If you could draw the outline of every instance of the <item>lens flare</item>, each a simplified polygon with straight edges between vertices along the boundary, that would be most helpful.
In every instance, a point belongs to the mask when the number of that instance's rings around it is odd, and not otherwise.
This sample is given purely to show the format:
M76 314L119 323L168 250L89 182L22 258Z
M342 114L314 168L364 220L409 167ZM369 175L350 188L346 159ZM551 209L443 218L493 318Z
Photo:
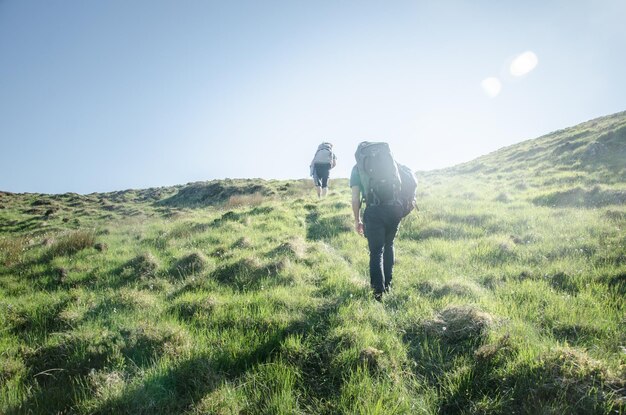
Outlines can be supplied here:
M510 71L511 75L518 77L525 75L533 70L537 66L538 62L537 56L534 52L530 51L526 51L515 58L510 65Z
M484 91L490 98L494 98L500 93L502 85L499 79L495 77L488 77L481 82L481 85Z

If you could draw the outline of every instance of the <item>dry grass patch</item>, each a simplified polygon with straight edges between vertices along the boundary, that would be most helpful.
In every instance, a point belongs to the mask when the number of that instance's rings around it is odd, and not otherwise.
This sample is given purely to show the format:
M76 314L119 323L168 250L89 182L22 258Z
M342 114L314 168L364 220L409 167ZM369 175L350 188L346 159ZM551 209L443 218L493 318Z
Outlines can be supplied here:
M99 399L104 400L111 399L121 395L126 385L126 380L123 372L115 370L111 371L107 370L92 370L87 377L88 385L93 395Z
M494 318L487 313L471 306L450 306L441 311L439 314L432 319L425 322L424 326L427 331L451 342L455 342L478 339L485 336L489 327L494 323Z
M257 206L267 201L267 197L260 193L255 193L253 194L239 194L230 196L225 206L232 207L253 206Z
M373 347L366 347L360 351L359 356L359 360L370 370L374 371L380 369L381 365L380 359L384 355L384 351Z

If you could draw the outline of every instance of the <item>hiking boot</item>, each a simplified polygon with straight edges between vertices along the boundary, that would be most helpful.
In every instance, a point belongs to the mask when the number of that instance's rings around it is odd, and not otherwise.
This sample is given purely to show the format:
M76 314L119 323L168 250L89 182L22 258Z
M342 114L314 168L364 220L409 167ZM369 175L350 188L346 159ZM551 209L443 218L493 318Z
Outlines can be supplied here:
M381 292L375 292L374 295L374 299L379 302L382 302L382 297L383 293Z
M386 286L385 285L384 292L386 293L390 293L392 289L392 285L390 284Z

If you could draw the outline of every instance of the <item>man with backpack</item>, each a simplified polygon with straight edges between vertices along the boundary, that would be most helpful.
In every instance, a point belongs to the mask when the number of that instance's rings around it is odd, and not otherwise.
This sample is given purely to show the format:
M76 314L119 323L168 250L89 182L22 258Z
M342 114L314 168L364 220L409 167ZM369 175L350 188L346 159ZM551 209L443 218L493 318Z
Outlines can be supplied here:
M328 191L329 170L336 166L336 156L333 151L333 145L327 142L323 142L318 147L310 166L310 173L313 178L318 198L325 197Z
M394 240L398 230L401 219L409 213L415 206L415 194L417 182L413 173L409 168L395 162L387 143L381 142L361 142L355 154L356 164L351 171L350 186L352 190L352 206L355 223L355 228L358 233L367 237L370 254L369 268L370 272L370 282L376 300L381 301L383 293L387 292L391 289L394 260ZM362 219L360 215L361 207L363 200L367 204Z

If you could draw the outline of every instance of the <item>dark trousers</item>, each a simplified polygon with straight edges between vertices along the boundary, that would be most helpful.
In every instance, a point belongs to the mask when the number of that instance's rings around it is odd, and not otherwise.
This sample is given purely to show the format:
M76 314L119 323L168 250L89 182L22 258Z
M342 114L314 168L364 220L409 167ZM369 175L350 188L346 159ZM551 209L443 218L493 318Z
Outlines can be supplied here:
M331 163L316 163L314 166L314 172L313 179L316 187L320 187L324 188L328 187L329 171L331 168Z
M381 293L390 286L392 279L394 260L394 239L397 233L402 214L402 210L401 206L393 205L366 206L363 218L365 232L368 242L370 254L370 260L369 264L371 285L375 293Z

